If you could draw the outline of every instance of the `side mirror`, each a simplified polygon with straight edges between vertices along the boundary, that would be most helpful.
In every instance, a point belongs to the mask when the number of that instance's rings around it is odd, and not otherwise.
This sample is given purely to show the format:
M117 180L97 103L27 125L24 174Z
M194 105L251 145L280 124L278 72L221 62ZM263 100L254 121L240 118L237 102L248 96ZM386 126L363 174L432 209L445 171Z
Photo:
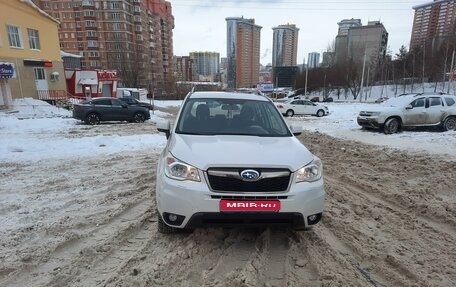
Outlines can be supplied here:
M298 136L302 134L303 128L302 126L292 125L290 127L291 132L292 130L293 135Z
M406 110L410 110L414 108L413 107L412 105L409 105L405 107Z
M157 122L157 130L160 132L164 132L166 136L167 140L169 138L170 134L171 125L169 120L165 120Z

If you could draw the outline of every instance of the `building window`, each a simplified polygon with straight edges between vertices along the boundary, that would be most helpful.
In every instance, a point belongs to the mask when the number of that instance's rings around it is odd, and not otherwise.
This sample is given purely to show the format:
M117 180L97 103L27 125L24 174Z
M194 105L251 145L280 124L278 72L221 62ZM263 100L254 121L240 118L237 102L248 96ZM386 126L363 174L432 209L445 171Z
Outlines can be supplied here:
M30 49L39 50L40 48L39 34L38 30L31 29L27 29L28 32L29 42Z
M112 2L111 5L111 9L120 9L120 3L118 2Z
M112 24L112 29L115 30L120 30L121 28L121 23L116 23L116 22Z
M16 26L8 25L7 26L8 37L9 41L10 47L18 48L22 48L22 43L20 35L20 28Z
M120 15L120 13L114 12L116 13L111 13L111 18L117 20L121 18Z
M87 47L98 47L98 42L96 41L87 41Z

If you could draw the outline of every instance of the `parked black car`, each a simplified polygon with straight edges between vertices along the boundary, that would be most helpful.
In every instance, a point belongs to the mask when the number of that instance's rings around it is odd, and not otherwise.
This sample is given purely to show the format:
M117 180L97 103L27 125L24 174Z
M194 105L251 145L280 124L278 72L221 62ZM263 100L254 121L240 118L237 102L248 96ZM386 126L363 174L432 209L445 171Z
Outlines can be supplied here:
M323 102L333 102L334 101L332 97L327 97L323 99Z
M153 110L153 105L148 103L139 101L136 99L132 97L120 97L118 99L128 104L129 105L134 105L144 107L150 109L148 110Z
M320 101L319 97L314 97L310 99L310 101L315 102L319 102Z
M102 121L126 121L140 123L150 118L150 113L148 109L140 106L129 105L116 98L101 97L86 101L78 104L74 104L73 109L73 118L81 120L88 124L95 125L93 124L98 124Z

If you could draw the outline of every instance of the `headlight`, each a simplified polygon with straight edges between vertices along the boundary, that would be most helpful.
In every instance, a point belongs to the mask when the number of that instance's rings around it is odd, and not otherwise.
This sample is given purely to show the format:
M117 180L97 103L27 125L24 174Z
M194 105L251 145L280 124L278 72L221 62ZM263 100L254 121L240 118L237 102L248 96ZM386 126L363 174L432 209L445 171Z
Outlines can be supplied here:
M320 159L316 157L315 157L313 161L311 163L304 167L300 169L296 172L297 174L296 179L296 183L303 182L311 182L319 180L322 176L322 163Z
M169 153L168 154L165 159L165 175L172 179L184 181L182 180L190 180L200 182L200 178L199 176L198 169L192 166L182 162L175 158Z

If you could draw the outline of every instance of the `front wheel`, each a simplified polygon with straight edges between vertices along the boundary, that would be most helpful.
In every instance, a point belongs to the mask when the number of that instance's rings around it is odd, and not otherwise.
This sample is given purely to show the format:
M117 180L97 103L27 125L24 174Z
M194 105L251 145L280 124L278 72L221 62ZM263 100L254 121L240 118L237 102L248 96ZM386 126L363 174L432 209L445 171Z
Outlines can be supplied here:
M443 124L443 128L445 131L449 131L456 130L456 117L450 117L446 118Z
M326 113L322 110L318 110L316 115L318 116L316 117L323 117L325 114Z
M137 123L141 123L145 121L145 117L144 114L140 113L135 113L133 116L133 122Z
M393 134L398 132L400 127L400 123L398 119L396 118L391 118L387 120L384 125L384 133L387 134Z
M294 111L290 109L291 110L287 110L286 115L288 117L292 117L294 115Z
M95 125L100 123L100 116L98 114L94 113L91 113L87 115L85 121L86 124Z

